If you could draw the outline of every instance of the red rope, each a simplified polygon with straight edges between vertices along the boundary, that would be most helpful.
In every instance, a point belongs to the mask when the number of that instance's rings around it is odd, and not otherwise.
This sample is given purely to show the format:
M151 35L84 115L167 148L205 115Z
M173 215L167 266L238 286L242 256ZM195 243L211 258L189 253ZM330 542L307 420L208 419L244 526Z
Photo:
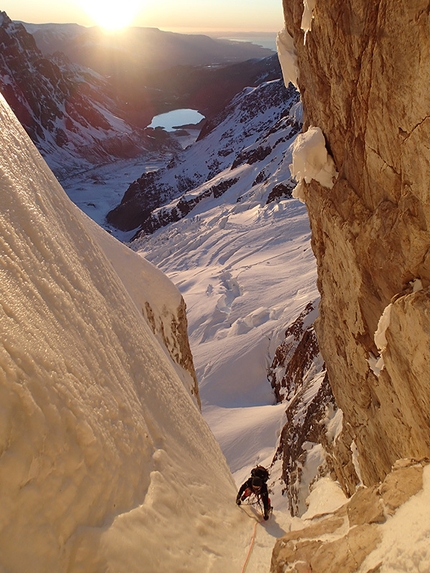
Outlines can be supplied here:
M256 532L257 525L261 523L262 521L261 519L260 521L256 521L254 525L254 528L248 553L246 557L245 562L243 566L242 571L241 573L245 573L246 568L248 564L252 551L255 542Z

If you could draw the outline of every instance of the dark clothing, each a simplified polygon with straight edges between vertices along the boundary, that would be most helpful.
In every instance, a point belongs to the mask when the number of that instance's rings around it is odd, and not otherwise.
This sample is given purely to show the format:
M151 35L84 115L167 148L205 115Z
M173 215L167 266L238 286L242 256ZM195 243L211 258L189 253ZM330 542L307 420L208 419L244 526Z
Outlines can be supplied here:
M240 506L240 501L242 501L248 497L251 493L255 493L252 488L253 477L250 477L240 488L237 495L236 501ZM267 485L263 482L260 490L258 494L261 498L263 503L264 511L264 518L267 519L269 515L270 507L270 501L269 499Z

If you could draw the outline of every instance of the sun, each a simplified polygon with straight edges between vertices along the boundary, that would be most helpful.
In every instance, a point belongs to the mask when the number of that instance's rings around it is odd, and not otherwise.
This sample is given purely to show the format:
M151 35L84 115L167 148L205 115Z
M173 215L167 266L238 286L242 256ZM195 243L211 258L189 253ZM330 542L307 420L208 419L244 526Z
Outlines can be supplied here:
M141 0L82 0L81 4L88 15L94 22L94 24L110 31L120 30L132 24L133 20L137 13L141 4Z

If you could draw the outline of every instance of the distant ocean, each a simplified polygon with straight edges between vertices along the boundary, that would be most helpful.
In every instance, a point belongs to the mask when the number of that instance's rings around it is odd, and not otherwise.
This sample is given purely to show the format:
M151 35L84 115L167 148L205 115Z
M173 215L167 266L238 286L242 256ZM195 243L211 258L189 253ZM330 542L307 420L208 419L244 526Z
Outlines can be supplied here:
M242 42L250 42L268 49L270 49L276 52L276 41L277 31L270 32L246 31L239 31L211 29L183 28L170 28L166 31L182 34L202 34L214 38Z
M219 39L224 39L233 41L246 42L250 42L268 49L270 49L276 52L276 33L270 34L265 34L263 35L255 33L257 34L251 34L243 35L241 34L229 36L218 36Z

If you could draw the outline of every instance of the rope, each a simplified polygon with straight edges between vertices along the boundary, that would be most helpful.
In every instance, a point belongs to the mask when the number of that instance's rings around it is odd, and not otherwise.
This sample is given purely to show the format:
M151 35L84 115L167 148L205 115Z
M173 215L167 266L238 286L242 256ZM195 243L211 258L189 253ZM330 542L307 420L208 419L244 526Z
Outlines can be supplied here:
M247 556L246 557L241 573L245 573L247 565L248 565L249 561L252 551L255 542L257 525L258 525L262 522L261 518L260 521L255 521L252 537Z

